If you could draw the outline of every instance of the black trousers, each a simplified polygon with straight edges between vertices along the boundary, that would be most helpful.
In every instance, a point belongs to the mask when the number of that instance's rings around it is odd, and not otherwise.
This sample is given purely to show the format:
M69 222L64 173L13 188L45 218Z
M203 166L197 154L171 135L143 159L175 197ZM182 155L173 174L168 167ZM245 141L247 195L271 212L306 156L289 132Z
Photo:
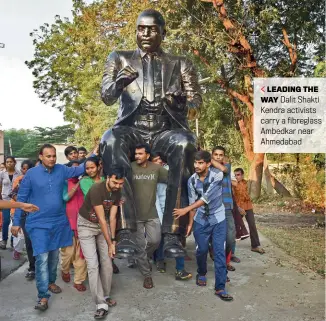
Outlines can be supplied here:
M136 230L136 212L133 193L132 182L132 174L130 162L130 158L134 157L135 146L140 143L149 142L153 151L160 152L169 165L169 173L167 189L165 209L162 227L162 232L166 233L185 234L188 217L176 221L173 216L173 209L176 207L183 207L188 206L188 193L187 184L188 178L193 174L194 158L194 154L196 151L196 137L192 132L181 129L166 130L162 132L152 135L150 140L146 139L141 131L131 127L125 126L118 126L109 130L103 135L100 146L100 152L102 157L104 173L108 174L110 169L113 165L124 167L126 171L126 179L124 184L123 193L125 202L121 208L121 218L118 224L118 229L125 229Z
M246 216L245 216L249 227L251 243L251 247L254 248L260 246L260 242L256 226L255 222L254 213L252 209L248 209L250 210L246 210Z
M28 271L34 271L35 273L35 258L33 255L33 251L31 239L29 237L25 227L27 214L23 213L21 217L20 225L22 229L24 236L25 240L25 244L28 257L29 265L29 267Z

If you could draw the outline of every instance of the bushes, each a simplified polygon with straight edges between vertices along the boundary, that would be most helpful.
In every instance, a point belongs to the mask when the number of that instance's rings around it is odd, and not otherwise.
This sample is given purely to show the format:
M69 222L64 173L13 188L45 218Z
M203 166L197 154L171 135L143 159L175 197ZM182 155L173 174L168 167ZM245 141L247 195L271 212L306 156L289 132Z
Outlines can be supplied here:
M274 169L274 173L277 178L289 189L294 196L299 198L303 200L306 205L312 208L314 207L321 208L325 208L325 172L324 168L315 163L312 155L307 156L296 165L292 164L286 164L278 169Z

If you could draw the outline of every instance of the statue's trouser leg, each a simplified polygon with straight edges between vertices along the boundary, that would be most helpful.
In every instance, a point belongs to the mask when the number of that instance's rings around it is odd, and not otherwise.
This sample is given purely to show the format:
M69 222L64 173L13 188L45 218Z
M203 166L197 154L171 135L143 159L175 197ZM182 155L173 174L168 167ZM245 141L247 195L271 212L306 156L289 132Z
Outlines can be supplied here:
M154 140L153 151L160 151L167 161L169 166L169 175L166 196L166 201L162 227L163 234L174 234L185 235L186 227L188 221L188 217L177 220L173 217L173 209L188 206L188 194L187 181L193 172L194 160L194 155L196 151L196 137L192 132L179 129L164 132ZM186 255L184 251L172 250L170 254L166 253L166 255L174 257ZM170 240L171 245L175 240Z
M118 248L118 254L128 256L133 255L134 251L130 249L134 247L129 234L126 235L126 232L134 231L137 229L136 220L136 212L133 195L132 186L132 174L129 157L131 152L132 152L137 144L143 143L143 139L137 131L129 127L121 126L109 130L104 133L100 145L100 153L102 157L103 167L105 175L108 175L112 166L123 167L125 170L126 175L124 185L122 192L123 199L125 200L124 204L120 207L120 214L117 223L117 231L121 231L118 236L119 241L117 246Z

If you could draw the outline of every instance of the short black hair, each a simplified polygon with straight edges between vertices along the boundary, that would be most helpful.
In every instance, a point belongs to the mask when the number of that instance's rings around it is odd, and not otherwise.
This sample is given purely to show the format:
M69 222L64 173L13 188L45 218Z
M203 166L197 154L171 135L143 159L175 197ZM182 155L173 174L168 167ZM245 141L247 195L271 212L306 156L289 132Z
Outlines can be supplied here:
M78 152L77 148L73 146L69 146L65 148L64 153L66 157L73 151L74 151Z
M80 151L85 151L83 152L87 153L87 151L85 147L80 147L76 150L79 152Z
M32 161L30 160L25 160L21 163L21 167L22 169L24 165L28 165L28 169L30 169L34 167L34 165Z
M79 165L82 163L78 160L73 160L69 161L66 165L68 167L72 167L73 164L78 164Z
M144 147L146 154L151 154L151 149L149 145L150 144L145 143L143 144L137 144L135 148L135 150L139 149L143 149Z
M43 155L44 149L54 149L56 152L56 148L52 145L47 143L42 146L41 147L39 153L39 155Z
M211 155L208 151L202 150L195 153L195 160L199 161L202 160L207 163L211 162Z
M98 168L100 164L100 160L99 158L95 156L90 156L92 157L88 157L84 162L85 166L86 169L86 163L90 161L91 162L93 162Z
M16 162L16 160L14 156L8 156L5 158L5 162L4 165L8 159L12 159L15 164Z
M159 157L162 159L161 153L157 151L153 151L155 152L151 152L151 159L153 159Z
M126 174L125 174L126 172L124 168L122 167L117 166L113 166L109 171L108 175L106 176L110 177L114 176L112 175L116 176L117 179L121 179L125 178Z
M226 151L224 147L220 146L217 146L212 149L212 153L213 153L217 150L219 150L223 151L224 155L226 154Z
M143 17L152 17L156 20L155 21L160 27L165 28L165 20L163 16L159 11L152 9L147 9L143 11L139 14L139 15L137 19L137 24L138 26L138 21Z
M236 172L241 172L241 174L244 174L244 170L241 168L237 168L233 171Z

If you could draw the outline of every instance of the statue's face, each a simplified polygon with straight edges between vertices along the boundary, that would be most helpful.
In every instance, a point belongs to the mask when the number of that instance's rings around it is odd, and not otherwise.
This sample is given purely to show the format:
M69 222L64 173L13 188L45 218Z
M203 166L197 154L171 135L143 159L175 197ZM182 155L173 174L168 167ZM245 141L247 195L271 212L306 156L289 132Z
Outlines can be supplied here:
M156 22L155 17L147 16L141 17L137 20L137 27L136 34L138 47L142 50L146 52L154 52L158 50L165 35L165 30Z

